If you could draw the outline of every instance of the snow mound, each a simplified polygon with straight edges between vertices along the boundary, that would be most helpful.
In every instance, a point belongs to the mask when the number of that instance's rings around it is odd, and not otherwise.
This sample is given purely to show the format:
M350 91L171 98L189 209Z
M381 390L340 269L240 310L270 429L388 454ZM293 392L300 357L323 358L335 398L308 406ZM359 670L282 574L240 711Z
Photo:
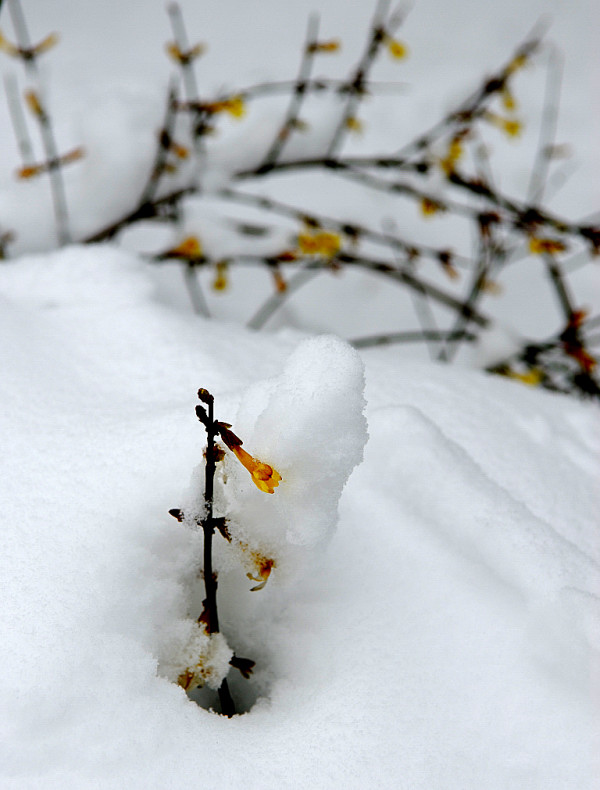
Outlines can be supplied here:
M265 540L312 547L330 537L337 520L337 503L351 470L362 460L363 447L367 440L366 421L364 415L364 368L359 356L349 345L334 337L324 336L303 341L289 359L280 377L253 385L242 400L235 425L252 454L272 465L283 479L273 496L265 497L252 485L248 476L239 465L228 457L226 472L228 482L224 490L227 511L239 525L240 536L250 539L259 533Z

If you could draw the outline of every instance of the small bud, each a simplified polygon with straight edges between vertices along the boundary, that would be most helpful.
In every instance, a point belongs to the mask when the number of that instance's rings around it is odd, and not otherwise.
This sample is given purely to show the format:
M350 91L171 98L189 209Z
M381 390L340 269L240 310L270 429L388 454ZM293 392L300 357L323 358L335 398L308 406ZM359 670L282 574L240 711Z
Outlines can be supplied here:
M255 662L249 659L240 657L234 655L230 660L230 665L240 671L244 678L249 679L255 665Z
M197 393L198 398L204 403L208 405L212 405L214 401L214 398L210 392L204 388L200 388Z

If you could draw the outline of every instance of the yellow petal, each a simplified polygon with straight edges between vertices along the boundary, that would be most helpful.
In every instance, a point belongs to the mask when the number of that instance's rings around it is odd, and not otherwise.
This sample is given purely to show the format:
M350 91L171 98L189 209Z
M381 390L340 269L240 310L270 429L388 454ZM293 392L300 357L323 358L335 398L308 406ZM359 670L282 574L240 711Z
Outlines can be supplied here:
M398 60L403 59L408 56L408 49L405 44L398 40L390 38L387 43L387 47L390 54L393 58Z

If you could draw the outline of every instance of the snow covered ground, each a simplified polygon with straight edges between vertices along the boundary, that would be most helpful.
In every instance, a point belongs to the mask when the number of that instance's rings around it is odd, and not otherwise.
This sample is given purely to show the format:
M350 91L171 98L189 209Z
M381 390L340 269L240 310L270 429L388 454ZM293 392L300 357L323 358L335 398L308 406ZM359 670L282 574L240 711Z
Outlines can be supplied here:
M173 279L133 254L109 245L30 254L51 247L52 225L41 188L15 192L8 123L4 116L0 222L20 230L13 252L26 253L0 268L0 499L2 503L0 701L1 788L340 788L590 790L597 784L600 740L600 542L598 538L600 443L598 407L460 367L441 367L386 349L356 353L339 341L285 326L272 333L252 333L239 325L240 286L214 310L223 320L209 321L193 315ZM252 681L230 676L233 694L249 711L228 720L192 702L164 671L178 625L198 609L201 538L167 514L185 502L206 438L194 411L199 386L214 393L217 415L240 433L248 450L287 467L267 511L247 507L258 528L287 557L261 591L251 592L245 569L222 559L219 594L222 629L232 649L257 661ZM77 120L92 138L88 177L106 170L106 183L93 198L74 202L74 227L83 231L108 220L120 163L137 152L122 123L141 129L153 96L159 96L169 70L157 54L166 39L163 3L90 4L52 3L24 3L34 40L57 28L65 35L49 75L64 139L81 143L67 114L75 99L106 96ZM414 83L415 129L434 121L448 91L460 98L465 79L497 65L549 6L556 16L554 35L567 54L562 136L586 163L556 196L555 208L576 217L595 208L594 159L589 101L592 3L502 3L489 8L464 0L454 6L424 0L411 12L404 35L414 54L402 78ZM293 73L310 3L231 2L182 5L191 30L234 51L205 61L209 87ZM345 38L359 40L372 9L330 0L321 4L324 28L332 35L347 23ZM339 499L339 524L330 534L334 488L360 457L363 359L368 442ZM348 330L348 304L333 302L331 321ZM520 160L506 156L506 180L519 185ZM531 319L532 332L552 321L541 302ZM345 288L349 304L360 305L364 282ZM594 303L593 279L583 274L577 288Z

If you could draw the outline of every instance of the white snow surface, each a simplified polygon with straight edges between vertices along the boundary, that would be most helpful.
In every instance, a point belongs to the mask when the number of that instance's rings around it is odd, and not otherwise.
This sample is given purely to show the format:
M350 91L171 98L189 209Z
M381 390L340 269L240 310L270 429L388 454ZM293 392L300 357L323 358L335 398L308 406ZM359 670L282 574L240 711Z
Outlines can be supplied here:
M198 706L156 669L180 621L190 614L201 540L166 513L179 504L191 472L201 459L204 432L194 413L198 385L213 391L219 416L241 430L256 424L247 447L257 452L278 422L293 425L287 381L307 379L298 407L302 429L307 398L319 391L311 371L311 354L322 381L325 401L346 376L355 381L355 404L360 400L360 367L342 341L284 333L266 336L188 316L156 302L151 270L132 256L102 248L71 248L61 252L5 264L1 270L3 550L2 555L2 788L252 788L307 787L592 788L598 743L599 551L597 532L599 451L597 407L470 371L403 362L385 350L364 354L369 438L364 462L355 469L341 495L338 531L299 581L250 593L243 569L224 574L222 630L233 649L258 661L255 678L246 685L247 713L228 720ZM321 459L305 456L327 477L331 458L323 447ZM341 404L340 428L344 434L352 405ZM311 482L315 503L321 500L318 475ZM329 376L319 368L328 358L337 376ZM364 431L354 409L356 431Z
M380 788L398 790L593 790L600 774L600 537L600 423L598 407L463 368L416 361L397 347L356 353L330 332L349 336L402 327L412 302L365 275L319 278L301 290L262 335L241 328L272 284L261 271L235 271L228 296L208 295L213 322L192 315L177 266L162 270L111 244L46 253L56 242L48 181L14 182L18 153L5 107L0 108L4 156L0 165L0 226L18 232L9 252L25 256L0 265L0 496L3 540L0 555L0 787L4 790L122 790ZM61 152L82 143L87 157L65 171L73 238L81 239L131 208L145 183L172 66L161 53L170 34L163 0L102 3L22 0L33 42L58 29L62 44L44 57L44 80ZM594 106L595 4L508 0L500 4L419 0L399 34L412 50L407 63L378 62L375 79L407 81L406 103L370 100L365 136L350 143L352 152L391 151L458 103L507 56L546 11L555 16L550 36L565 52L565 66L557 142L573 146L565 188L548 192L549 208L577 220L597 204L598 113ZM255 490L245 470L229 455L224 464L229 481L216 498L239 538L275 555L278 562L264 589L251 593L244 560L215 535L221 629L212 685L226 669L230 649L257 662L250 682L229 670L233 696L245 713L228 720L207 709L216 699L208 689L190 699L176 683L202 603L202 535L167 514L199 496L205 434L194 412L199 386L214 393L217 418L231 424L249 452L276 467L284 479L272 496ZM317 73L343 77L360 51L373 6L336 0L246 3L235 0L181 2L191 40L210 44L197 72L206 96L264 80L294 77L309 11L319 8L322 38L342 36L343 51ZM481 355L505 352L526 333L541 338L558 327L552 291L539 291L540 263L532 260L506 270L503 299L485 301L497 323ZM543 72L524 73L517 92L527 131L518 145L490 136L498 183L510 194L525 194L543 100ZM375 224L383 213L379 197L316 177L277 181L258 190L309 208ZM209 185L218 186L230 168L267 143L286 105L263 103L240 124L228 118L213 143ZM240 252L228 209L207 202L187 208L179 234L198 231L207 251ZM398 223L435 244L464 242L443 220L419 230L413 205L399 209ZM600 300L596 270L574 268L569 281L578 305L596 310ZM145 227L120 240L123 246L148 251L180 241L170 229ZM264 244L282 247L292 227L280 226ZM316 99L310 121L329 122ZM4 2L0 23L12 38ZM15 62L2 59L2 72L15 71Z

